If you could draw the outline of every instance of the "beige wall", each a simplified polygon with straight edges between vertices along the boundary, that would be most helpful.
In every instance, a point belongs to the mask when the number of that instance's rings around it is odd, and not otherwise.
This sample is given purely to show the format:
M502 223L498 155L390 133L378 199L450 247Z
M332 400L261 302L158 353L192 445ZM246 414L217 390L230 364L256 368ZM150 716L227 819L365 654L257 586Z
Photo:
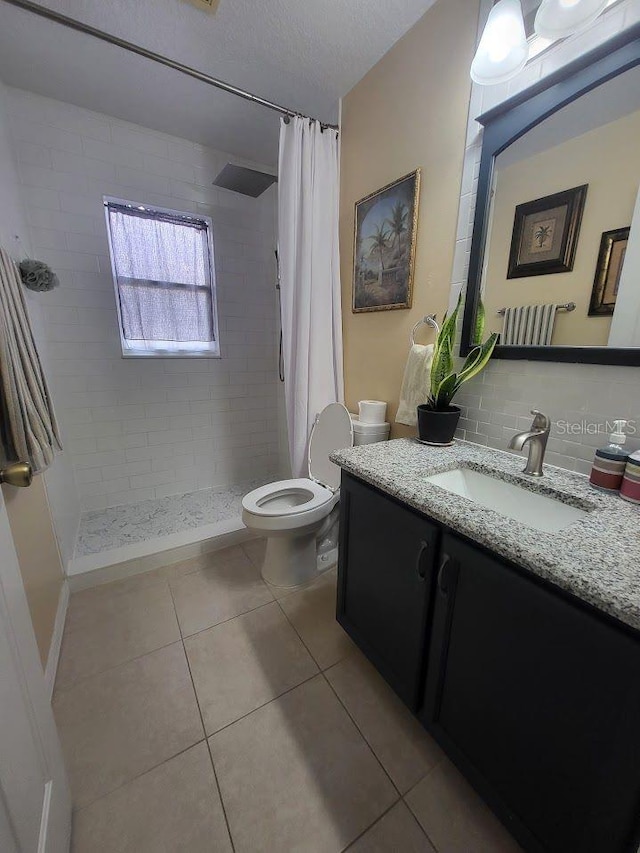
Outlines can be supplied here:
M640 111L627 116L502 170L498 168L484 301L487 312L487 329L500 332L502 321L496 314L498 307L574 301L577 305L575 312L558 312L552 341L554 345L607 346L611 317L589 317L588 312L602 232L630 226L640 178ZM576 254L574 268L571 272L506 280L515 205L583 184L589 185Z
M63 573L51 520L49 507L43 478L37 475L28 489L21 489L6 485L2 488L10 525L35 634L43 667L46 666L63 579Z
M439 0L422 18L343 99L341 131L341 183L340 228L344 342L345 396L348 407L354 410L359 399L372 398L388 401L391 420L395 417L411 327L426 313L436 312L440 320L448 306L467 122L470 88L469 69L473 54L478 16L479 0ZM413 309L357 314L351 312L353 253L354 203L360 198L418 167L422 168L413 304ZM413 434L416 430L393 424L393 436ZM418 340L425 343L433 340L433 333L425 329Z

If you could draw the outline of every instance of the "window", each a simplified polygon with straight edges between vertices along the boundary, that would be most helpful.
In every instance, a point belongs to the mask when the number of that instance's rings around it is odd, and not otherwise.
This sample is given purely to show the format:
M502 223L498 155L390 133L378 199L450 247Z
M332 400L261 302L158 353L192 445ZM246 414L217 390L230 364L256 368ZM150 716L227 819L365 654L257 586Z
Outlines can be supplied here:
M220 355L216 306L211 219L109 198L104 198L123 356L203 356L216 357Z

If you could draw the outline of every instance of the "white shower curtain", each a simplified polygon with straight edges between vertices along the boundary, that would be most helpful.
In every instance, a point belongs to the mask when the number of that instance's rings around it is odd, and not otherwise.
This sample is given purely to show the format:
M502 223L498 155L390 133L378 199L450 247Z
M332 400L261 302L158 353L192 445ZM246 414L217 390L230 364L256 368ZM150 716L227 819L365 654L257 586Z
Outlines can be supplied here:
M307 452L309 435L317 414L328 404L343 400L343 374L340 276L339 271L338 220L339 171L338 166L338 133L329 129L321 130L319 123L296 117L287 122L281 120L278 186L279 247L286 408L292 476L307 476Z

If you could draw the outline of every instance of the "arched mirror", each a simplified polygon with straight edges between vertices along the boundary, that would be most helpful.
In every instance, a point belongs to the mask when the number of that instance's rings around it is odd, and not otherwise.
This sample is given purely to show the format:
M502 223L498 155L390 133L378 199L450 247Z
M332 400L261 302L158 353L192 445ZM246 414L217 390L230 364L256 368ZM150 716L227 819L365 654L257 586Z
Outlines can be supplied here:
M481 304L486 315L485 330L501 334L494 356L501 358L640 365L640 28L636 26L477 120L485 127L461 349L464 356L472 346L477 313Z

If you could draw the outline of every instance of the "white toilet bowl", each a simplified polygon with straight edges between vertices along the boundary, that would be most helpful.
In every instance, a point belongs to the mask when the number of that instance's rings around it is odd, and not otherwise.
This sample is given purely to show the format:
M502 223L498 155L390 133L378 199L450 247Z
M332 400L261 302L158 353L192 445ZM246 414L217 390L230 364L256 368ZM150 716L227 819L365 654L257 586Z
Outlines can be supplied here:
M317 540L339 500L340 469L329 460L329 452L353 445L353 430L350 416L343 404L335 403L326 407L318 417L312 430L309 447L309 478L282 480L257 488L244 497L242 503L244 525L267 537L267 546L261 574L268 583L281 587L294 587L308 582L331 565L326 554L319 556L317 550Z

